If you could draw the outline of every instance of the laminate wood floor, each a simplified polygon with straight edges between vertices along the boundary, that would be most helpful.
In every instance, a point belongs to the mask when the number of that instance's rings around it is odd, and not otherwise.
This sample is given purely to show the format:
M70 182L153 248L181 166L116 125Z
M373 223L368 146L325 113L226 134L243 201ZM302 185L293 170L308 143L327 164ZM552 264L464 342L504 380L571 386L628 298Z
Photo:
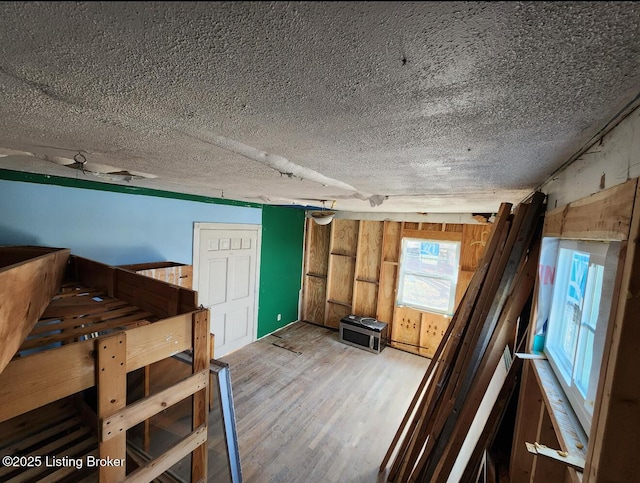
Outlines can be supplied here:
M223 358L230 366L242 468L244 482L377 482L380 463L429 363L428 359L388 347L378 355L340 343L337 332L303 322L297 322L272 335L251 344Z

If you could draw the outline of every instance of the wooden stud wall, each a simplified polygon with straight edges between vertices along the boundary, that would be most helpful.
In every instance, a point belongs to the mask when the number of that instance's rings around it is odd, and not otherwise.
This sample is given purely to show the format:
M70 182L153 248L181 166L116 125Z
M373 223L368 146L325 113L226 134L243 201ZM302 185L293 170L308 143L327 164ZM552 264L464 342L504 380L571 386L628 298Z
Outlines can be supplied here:
M302 318L314 323L338 329L340 319L349 314L374 317L389 324L389 332L394 346L429 357L433 355L448 325L450 318L405 307L396 306L397 283L402 237L432 238L461 241L462 246L458 284L456 290L456 306L462 297L477 266L492 225L473 225L336 219L329 225L321 226L308 219L305 246L305 266L303 292Z
M322 325L325 319L325 310L329 252L329 243L331 235L331 229L330 225L319 225L307 219L307 226L305 242L305 273L303 287L303 298L305 302L303 308L302 318Z

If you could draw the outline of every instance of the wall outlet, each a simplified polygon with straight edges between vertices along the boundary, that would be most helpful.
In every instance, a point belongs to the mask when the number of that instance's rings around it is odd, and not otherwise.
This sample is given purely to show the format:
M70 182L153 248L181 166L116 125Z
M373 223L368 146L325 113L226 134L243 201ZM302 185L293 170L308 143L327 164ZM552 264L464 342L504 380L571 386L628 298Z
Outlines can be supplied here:
M277 317L277 321L281 321L282 317L282 314L278 314Z

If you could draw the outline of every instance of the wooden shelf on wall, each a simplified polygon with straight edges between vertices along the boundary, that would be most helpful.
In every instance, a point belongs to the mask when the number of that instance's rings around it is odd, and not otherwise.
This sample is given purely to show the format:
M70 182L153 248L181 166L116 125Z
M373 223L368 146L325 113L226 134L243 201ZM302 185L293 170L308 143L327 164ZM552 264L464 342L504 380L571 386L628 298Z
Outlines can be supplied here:
M325 275L323 275L311 273L306 273L305 275L309 277L319 278L321 279L325 279L328 277Z
M353 306L349 303L347 303L335 300L327 300L327 303L334 304L342 306L351 308Z
M373 280L360 278L356 278L357 283L358 282L362 282L367 283L379 285L379 281L377 280Z

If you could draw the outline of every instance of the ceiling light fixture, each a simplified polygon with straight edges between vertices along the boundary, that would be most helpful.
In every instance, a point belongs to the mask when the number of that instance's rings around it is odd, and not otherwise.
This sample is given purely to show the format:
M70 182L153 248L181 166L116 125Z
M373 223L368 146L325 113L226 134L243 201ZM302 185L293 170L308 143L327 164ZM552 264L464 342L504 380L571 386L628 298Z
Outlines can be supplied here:
M335 205L336 200L333 201L330 209L328 211L325 207L326 201L322 199L323 210L310 212L309 214L316 224L321 225L327 225L331 223L336 213L335 211L332 211Z
M334 218L336 212L330 211L316 211L309 214L316 224L321 225L328 225Z

